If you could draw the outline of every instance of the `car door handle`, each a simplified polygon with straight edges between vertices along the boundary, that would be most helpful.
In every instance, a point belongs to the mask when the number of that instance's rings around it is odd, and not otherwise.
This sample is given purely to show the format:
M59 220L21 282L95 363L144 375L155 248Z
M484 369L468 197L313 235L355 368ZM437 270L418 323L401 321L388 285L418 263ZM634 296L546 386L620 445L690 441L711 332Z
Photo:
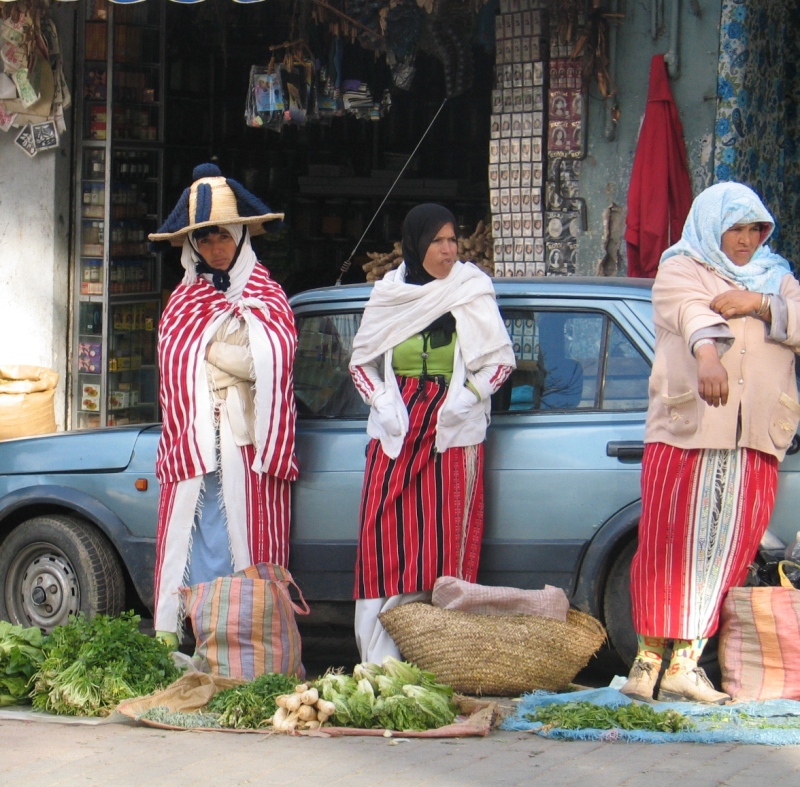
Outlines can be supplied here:
M612 441L607 443L607 447L606 452L608 457L616 457L621 460L634 460L641 461L644 449L644 443L640 441Z

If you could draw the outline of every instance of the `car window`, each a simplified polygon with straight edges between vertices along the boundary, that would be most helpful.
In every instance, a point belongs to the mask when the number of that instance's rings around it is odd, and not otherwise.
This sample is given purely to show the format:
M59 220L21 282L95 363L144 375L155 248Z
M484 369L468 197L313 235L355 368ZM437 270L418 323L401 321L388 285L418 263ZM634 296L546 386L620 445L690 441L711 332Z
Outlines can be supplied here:
M604 313L590 312L520 309L505 309L502 314L513 345L518 367L493 398L493 412L510 412L590 410L645 410L648 402L647 390L650 367L648 362L619 327Z
M366 417L369 409L356 390L348 369L349 360L351 356L353 340L361 320L361 313L338 313L307 316L297 316L298 346L294 369L295 396L299 417Z
M609 338L602 398L602 408L608 410L629 410L646 409L648 404L648 386L650 371L650 364L617 325L609 320Z

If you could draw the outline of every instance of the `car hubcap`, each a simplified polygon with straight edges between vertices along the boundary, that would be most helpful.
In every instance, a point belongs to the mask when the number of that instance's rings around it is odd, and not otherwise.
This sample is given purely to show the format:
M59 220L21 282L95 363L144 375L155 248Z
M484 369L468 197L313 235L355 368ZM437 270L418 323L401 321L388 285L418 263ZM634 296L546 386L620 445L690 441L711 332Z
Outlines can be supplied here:
M66 624L70 615L77 614L80 608L80 590L76 574L68 559L51 545L43 544L32 544L18 555L10 568L7 586L13 596L8 609L21 625L34 626L50 631L54 626Z

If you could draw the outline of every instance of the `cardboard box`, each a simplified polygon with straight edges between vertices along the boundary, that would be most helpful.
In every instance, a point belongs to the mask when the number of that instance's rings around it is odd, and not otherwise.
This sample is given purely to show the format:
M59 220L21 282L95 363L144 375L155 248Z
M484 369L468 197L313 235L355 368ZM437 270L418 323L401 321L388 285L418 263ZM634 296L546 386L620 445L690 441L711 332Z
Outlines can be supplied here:
M82 384L81 391L80 410L90 412L96 412L100 410L100 390L99 385L87 384Z
M78 371L91 374L100 374L102 367L102 346L100 342L88 341L80 341L78 349Z
M130 405L130 392L126 391L113 391L109 396L109 409L114 410L127 409Z

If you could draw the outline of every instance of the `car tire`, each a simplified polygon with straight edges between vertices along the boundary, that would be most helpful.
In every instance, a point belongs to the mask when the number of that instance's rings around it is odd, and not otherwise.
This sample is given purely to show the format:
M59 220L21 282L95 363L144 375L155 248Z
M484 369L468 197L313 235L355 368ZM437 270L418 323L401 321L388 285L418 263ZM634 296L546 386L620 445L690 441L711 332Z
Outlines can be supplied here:
M66 624L70 616L81 612L90 617L98 613L117 615L123 610L125 599L125 582L118 557L105 536L87 523L77 518L63 515L44 515L27 520L16 527L0 545L0 618L25 627L38 627L47 633L56 626Z
M630 572L632 560L639 543L635 538L625 545L613 563L606 584L604 595L604 613L605 623L610 642L613 648L628 667L632 664L638 649L637 637L632 620L632 608L630 592ZM718 661L718 638L715 634L709 639L700 659L700 665L706 672L708 676L716 686L720 685L721 673Z
M628 668L632 663L637 653L637 637L633 626L630 590L630 570L633 557L636 551L638 542L635 538L624 546L614 561L608 576L604 593L604 618L610 644Z

